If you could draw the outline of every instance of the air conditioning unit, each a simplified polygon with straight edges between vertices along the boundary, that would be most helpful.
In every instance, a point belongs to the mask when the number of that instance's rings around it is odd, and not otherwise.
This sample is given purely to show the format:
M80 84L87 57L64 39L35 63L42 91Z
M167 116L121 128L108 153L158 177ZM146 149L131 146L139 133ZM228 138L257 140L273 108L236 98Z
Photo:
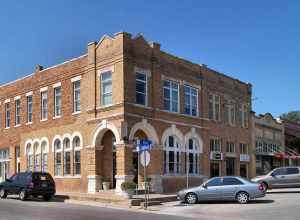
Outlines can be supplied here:
M223 160L223 153L219 152L210 152L210 160L215 160L219 161Z

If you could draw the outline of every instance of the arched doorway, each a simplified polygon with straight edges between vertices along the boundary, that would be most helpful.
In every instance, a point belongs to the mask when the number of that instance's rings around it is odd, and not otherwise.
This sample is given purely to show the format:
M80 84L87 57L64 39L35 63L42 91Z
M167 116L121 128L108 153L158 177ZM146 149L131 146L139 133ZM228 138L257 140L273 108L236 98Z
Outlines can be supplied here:
M97 142L99 146L95 146L100 149L102 150L98 151L97 150L96 165L97 174L101 176L105 179L110 181L111 185L111 188L115 189L116 185L116 181L117 167L116 142L116 138L114 134L111 130L106 130L103 134L101 138L101 136L97 137Z

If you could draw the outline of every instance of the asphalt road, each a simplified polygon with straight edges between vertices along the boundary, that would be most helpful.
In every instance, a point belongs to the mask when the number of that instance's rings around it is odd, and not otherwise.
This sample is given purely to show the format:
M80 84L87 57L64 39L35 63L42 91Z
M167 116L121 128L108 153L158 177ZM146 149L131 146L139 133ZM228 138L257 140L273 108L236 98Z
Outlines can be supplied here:
M182 220L187 218L181 217L176 217L172 216L149 213L138 211L131 211L120 209L114 209L104 208L92 206L71 204L60 202L29 201L23 202L16 199L9 199L1 200L0 198L0 220L91 220L95 219L100 220L158 220Z
M241 205L234 202L220 202L202 203L194 205L188 205L182 204L178 202L167 203L162 206L158 207L153 207L153 209L156 209L158 213L171 214L178 216L192 217L203 220L203 219L218 220L220 219L225 220L290 220L296 220L300 219L300 193L291 192L293 193L275 193L269 194L264 198L253 201L245 205Z

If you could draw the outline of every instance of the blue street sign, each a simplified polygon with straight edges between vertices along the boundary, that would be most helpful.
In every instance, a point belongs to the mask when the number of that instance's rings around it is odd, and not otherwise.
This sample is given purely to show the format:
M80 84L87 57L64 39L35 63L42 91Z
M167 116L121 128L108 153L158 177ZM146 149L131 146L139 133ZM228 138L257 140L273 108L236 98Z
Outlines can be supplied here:
M143 151L147 151L151 149L152 147L152 141L148 140L138 140L137 143L137 149L136 149L138 152Z

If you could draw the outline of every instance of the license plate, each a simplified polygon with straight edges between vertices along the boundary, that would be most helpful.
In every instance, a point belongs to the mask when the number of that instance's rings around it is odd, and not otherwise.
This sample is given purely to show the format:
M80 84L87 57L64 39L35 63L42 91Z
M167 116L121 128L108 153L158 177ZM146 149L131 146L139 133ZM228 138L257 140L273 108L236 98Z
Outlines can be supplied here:
M47 187L48 185L46 183L42 183L42 187Z

